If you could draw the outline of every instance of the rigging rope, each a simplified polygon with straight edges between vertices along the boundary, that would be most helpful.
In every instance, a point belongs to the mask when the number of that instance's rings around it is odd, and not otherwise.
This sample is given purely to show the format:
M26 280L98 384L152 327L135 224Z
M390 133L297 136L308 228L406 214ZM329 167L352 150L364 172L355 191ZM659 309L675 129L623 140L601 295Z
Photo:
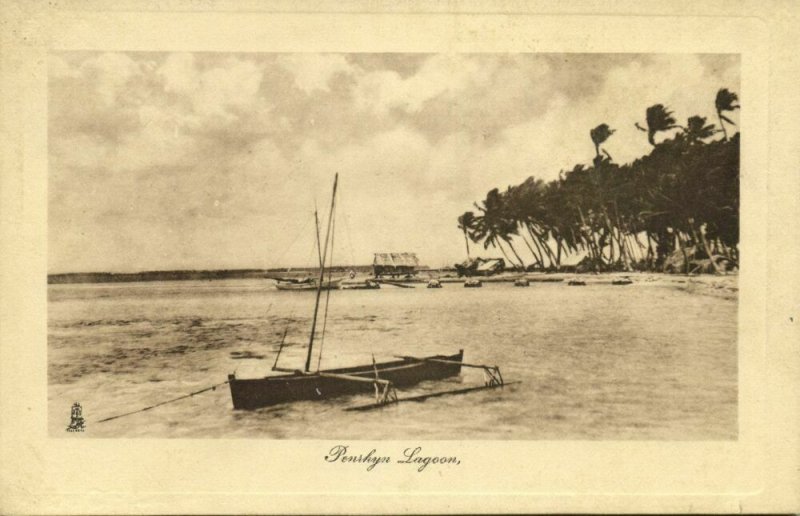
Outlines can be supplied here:
M286 318L287 322L284 331L274 363L272 369L273 371L277 367L278 361L281 353L285 346L285 340L292 323L295 310L293 306Z
M344 232L347 239L348 248L350 255L349 257L351 266L355 266L359 264L356 263L354 249L353 244L352 246L351 232L349 224L349 216L346 211L342 213L342 217L344 224ZM339 206L344 206L347 204L341 201L342 197L340 193L340 199Z
M332 289L331 284L333 268L333 253L335 237L336 218L336 214L334 211L331 215L332 218L331 223L331 237L330 258L328 276L328 287L326 294L325 307L323 317L323 324L321 334L317 368L317 372L319 372L320 368L322 353L324 345L325 334L327 322L330 294Z
M305 222L299 231L295 233L295 236L289 245L283 251L272 263L272 268L276 268L280 262L294 245L297 241L301 234L305 234L306 227L310 224L311 220L306 220Z
M225 381L200 390L175 398L161 402L155 404L144 408L98 420L97 423L105 422L124 417L149 410L170 403L185 399L206 392L210 390L214 390L218 387L229 383L229 381Z
M284 331L279 347L278 351L276 355L274 363L272 368L274 371L277 367L278 362L279 358L284 346L286 336L288 332L289 327L288 324Z

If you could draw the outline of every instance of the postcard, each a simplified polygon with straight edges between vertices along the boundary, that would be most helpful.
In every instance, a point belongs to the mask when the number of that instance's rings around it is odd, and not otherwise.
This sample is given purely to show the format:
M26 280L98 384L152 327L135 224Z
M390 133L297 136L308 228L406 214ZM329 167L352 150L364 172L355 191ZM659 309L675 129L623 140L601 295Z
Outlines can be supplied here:
M3 510L19 514L170 513L758 512L800 510L796 395L798 391L796 233L797 177L787 165L796 125L788 125L778 106L796 102L786 76L798 66L787 37L797 6L780 1L762 13L681 4L579 11L577 2L550 10L539 4L153 2L112 4L85 2L18 3L5 14L4 82L3 263L2 358Z

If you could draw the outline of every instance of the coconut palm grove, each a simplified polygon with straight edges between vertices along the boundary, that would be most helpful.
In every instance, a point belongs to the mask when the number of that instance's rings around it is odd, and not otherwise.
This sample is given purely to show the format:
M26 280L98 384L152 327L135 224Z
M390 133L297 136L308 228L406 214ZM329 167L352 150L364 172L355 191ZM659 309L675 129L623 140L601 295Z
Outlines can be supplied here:
M721 88L715 98L716 124L700 116L690 116L684 125L678 123L673 112L665 105L657 104L646 109L644 124L632 121L652 146L652 151L630 163L617 164L604 146L613 139L614 129L604 123L589 131L596 153L591 166L579 164L567 171L561 171L557 180L545 182L532 176L520 184L505 189L493 188L474 208L458 217L458 227L463 231L468 255L471 242L499 249L514 268L548 271L564 270L569 257L582 257L575 268L579 271L624 271L707 272L720 273L738 268L739 216L739 162L740 134L726 114L740 108L737 93Z

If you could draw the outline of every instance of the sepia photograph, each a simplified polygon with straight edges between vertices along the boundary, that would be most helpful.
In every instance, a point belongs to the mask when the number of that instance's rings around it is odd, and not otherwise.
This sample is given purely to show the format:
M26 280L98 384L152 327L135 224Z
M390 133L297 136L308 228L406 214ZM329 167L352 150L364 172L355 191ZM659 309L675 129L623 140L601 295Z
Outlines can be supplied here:
M10 0L0 11L0 489L0 514L247 514L794 513L800 508L798 298L798 133L796 29L800 11L791 1L706 3L621 0L613 3L488 0L453 1L205 0Z
M69 50L47 54L47 416L49 437L160 438L674 441L736 441L739 435L738 328L740 241L740 143L749 129L741 124L741 55L729 53L538 53L178 52Z

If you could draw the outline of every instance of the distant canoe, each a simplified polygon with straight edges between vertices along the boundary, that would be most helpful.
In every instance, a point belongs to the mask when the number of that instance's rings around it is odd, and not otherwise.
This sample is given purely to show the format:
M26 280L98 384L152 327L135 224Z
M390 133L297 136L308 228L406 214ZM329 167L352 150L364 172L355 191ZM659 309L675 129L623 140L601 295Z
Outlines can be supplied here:
M633 283L633 281L628 278L620 278L622 279L617 279L612 281L612 285L629 285Z
M569 287L570 286L584 286L587 284L583 281L579 280L572 280L568 282Z
M277 289L285 291L317 291L318 280L312 279L297 281L286 281L275 279ZM338 279L327 280L322 282L322 290L332 290L340 288L340 284L344 278L336 278Z
M467 288L477 288L482 287L482 283L480 280L474 279L466 279L464 283L464 287Z
M342 290L364 290L379 289L381 288L379 283L373 280L367 280L363 283L351 284L346 284L342 286Z

